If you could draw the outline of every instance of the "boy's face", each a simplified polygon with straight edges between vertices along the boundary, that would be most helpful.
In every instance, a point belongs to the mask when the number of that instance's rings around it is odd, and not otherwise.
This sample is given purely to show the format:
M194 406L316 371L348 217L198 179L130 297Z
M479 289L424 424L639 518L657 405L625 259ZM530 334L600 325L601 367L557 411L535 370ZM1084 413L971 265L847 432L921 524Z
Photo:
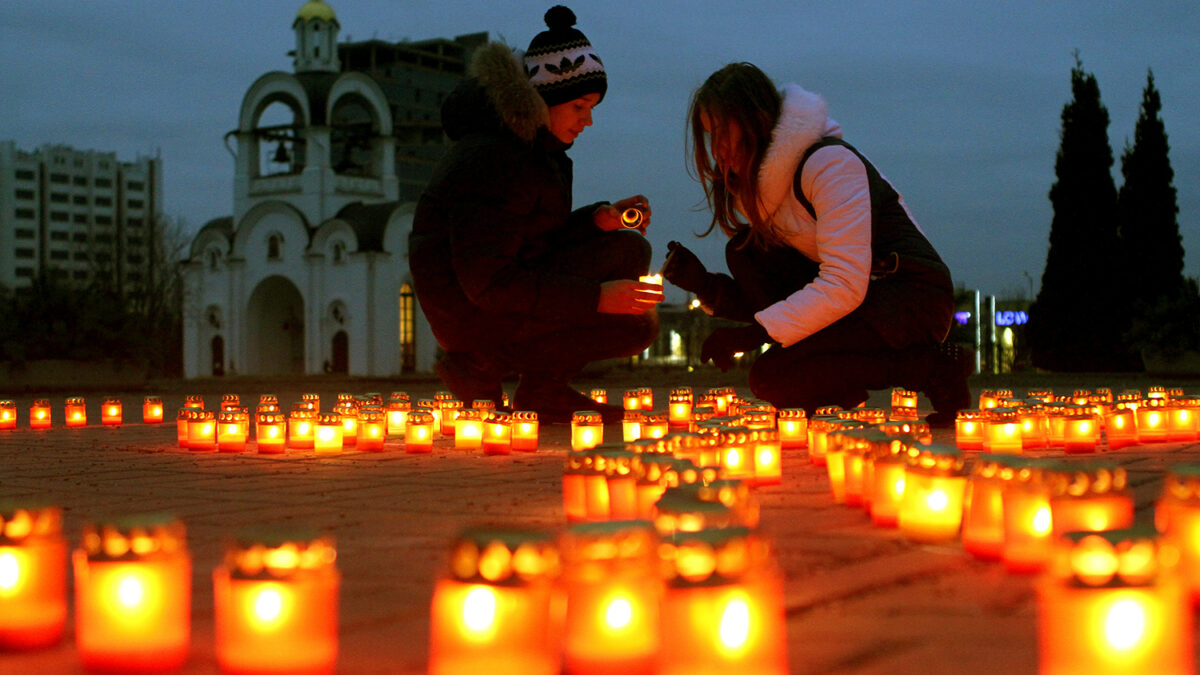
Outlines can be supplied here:
M590 93L567 102L549 107L549 120L547 126L549 130L553 135L564 143L571 144L586 127L592 125L592 108L599 103L601 96L597 93Z

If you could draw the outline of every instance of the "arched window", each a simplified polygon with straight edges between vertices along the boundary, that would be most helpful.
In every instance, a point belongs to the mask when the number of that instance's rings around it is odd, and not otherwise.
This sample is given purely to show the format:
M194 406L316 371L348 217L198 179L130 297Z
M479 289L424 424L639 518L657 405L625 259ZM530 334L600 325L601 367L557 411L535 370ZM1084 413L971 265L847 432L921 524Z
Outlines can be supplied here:
M380 162L376 156L378 149L379 125L372 108L360 95L348 94L338 99L333 110L331 120L331 148L330 163L336 173L342 175L372 177L378 176Z
M267 256L267 260L281 260L282 256L282 246L283 240L282 236L277 233L273 233L268 237Z
M218 270L220 262L220 252L216 249L210 249L208 253L208 266L211 271L215 271Z
M331 256L333 264L342 264L345 262L346 250L346 245L340 241L333 242Z
M305 138L300 132L302 125L302 116L290 100L275 100L264 107L255 124L257 161L254 166L259 177L299 173L303 168L305 160Z
M416 305L414 290L411 284L406 283L401 286L399 301L399 341L401 368L402 373L410 373L415 371L416 361L415 327Z

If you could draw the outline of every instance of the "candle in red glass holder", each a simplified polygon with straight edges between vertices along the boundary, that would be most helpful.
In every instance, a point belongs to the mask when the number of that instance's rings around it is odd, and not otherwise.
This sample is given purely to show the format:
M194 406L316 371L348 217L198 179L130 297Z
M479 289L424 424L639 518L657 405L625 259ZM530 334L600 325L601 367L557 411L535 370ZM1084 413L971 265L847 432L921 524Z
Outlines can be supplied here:
M82 546L73 552L75 591L75 641L84 666L88 670L125 673L169 671L181 667L188 656L191 612L191 560L186 546L184 525L167 514L126 518L91 524L84 527Z
M689 484L666 489L654 506L653 517L654 526L661 537L668 537L682 533L696 533L704 530L746 526L741 517L733 508L716 499L702 499L699 494L700 484Z
M181 448L188 448L187 441L188 423L194 409L187 407L183 407L178 410L176 417L177 445Z
M560 671L561 646L564 604L561 590L556 585L560 565L558 551L551 534L534 530L473 528L460 533L452 548L446 572L436 583L431 604L429 675L458 675L466 673L487 673L491 675L557 675Z
M745 528L728 528L679 535L666 539L662 545L666 586L661 610L662 642L659 674L664 675L691 675L697 673L751 673L767 675L788 673L782 575L766 540Z
M500 411L491 411L484 414L483 427L482 448L485 454L492 455L505 455L511 453L512 429L512 414Z
M387 436L390 438L402 438L405 434L407 416L411 409L411 402L407 395L398 396L399 392L393 394L388 402L386 410L387 418Z
M792 408L788 409L780 409L777 414L777 425L781 447L786 449L807 447L808 439L807 429L808 423L806 412L803 408Z
M237 408L218 411L216 420L217 428L217 447L220 452L241 452L245 450L246 441L249 434L249 416L246 410Z
M1045 461L1031 460L1028 464L1015 467L1014 472L1003 493L1004 540L1001 558L1008 572L1021 573L1031 573L1040 571L1048 561L1051 551L1053 525L1049 491L1043 477Z
M626 443L630 443L639 440L643 437L642 433L643 427L646 421L646 414L639 410L628 410L623 413L622 428L622 440Z
M100 423L105 426L120 426L123 418L122 408L120 399L105 399L100 406Z
M782 450L778 431L774 429L764 429L756 431L753 441L754 471L753 485L757 486L768 485L776 485L782 483Z
M979 410L987 410L998 407L1007 407L1009 401L1013 398L1013 394L1012 390L1006 389L1000 389L996 390L983 390L980 395L979 400Z
M319 454L337 454L343 451L343 435L344 431L343 416L339 413L332 413L321 413L316 416L313 443L313 450Z
M408 417L405 438L405 452L410 453L432 453L435 421L432 413L425 410L417 410L410 413Z
M898 419L915 420L917 416L916 412L919 404L919 399L916 392L902 388L893 388L890 401L891 415L892 419Z
M674 388L669 394L668 405L668 421L670 426L685 428L692 424L693 390L689 387Z
M653 527L642 521L612 521L601 523L585 523L569 526L560 541L567 605L563 636L564 671L577 675L620 673L627 675L655 673L660 643L660 610L663 588L659 573L658 536Z
M1197 433L1198 411L1200 411L1200 399L1192 397L1185 399L1173 399L1166 408L1168 417L1167 441L1193 441L1197 439Z
M55 644L60 640L67 615L66 584L66 545L61 532L61 512L60 508L0 501L0 651L41 648Z
M977 458L973 464L965 492L961 539L964 549L977 558L988 560L998 560L1001 556L1004 540L1003 494L1017 467L1024 465L1028 460L1022 457L1010 455L983 454Z
M366 452L378 452L383 450L386 436L386 419L384 411L380 408L374 407L359 408L357 431L356 446L358 450Z
M1135 412L1139 443L1145 443L1162 442L1167 440L1169 416L1165 405L1166 399L1160 398L1147 398L1140 402Z
M460 409L455 412L454 448L459 449L472 450L481 448L483 433L483 422L481 411L477 409Z
M314 412L320 412L320 398L318 394L314 393L303 393L300 402L305 408Z
M637 511L637 519L644 520L651 520L654 516L656 503L670 486L671 477L674 473L675 464L684 460L678 460L668 454L656 454L642 453L638 462L635 466L635 484Z
M1020 408L1019 419L1021 426L1022 449L1038 449L1045 448L1049 445L1048 434L1048 419L1044 404L1035 401L1031 404Z
M872 443L872 452L870 477L864 489L870 491L869 504L869 511L873 524L882 527L896 527L898 523L899 511L903 497L905 484L906 456L911 441L898 437L890 437L887 443Z
M222 671L250 675L305 673L314 675L334 672L338 648L338 592L340 581L333 539L308 532L279 533L246 531L227 546L223 561L213 571L213 590L216 656Z
M1096 446L1100 439L1101 428L1100 423L1095 414L1090 412L1082 412L1064 416L1065 427L1064 432L1064 450L1068 453L1088 453L1095 452Z
M1200 464L1182 464L1174 466L1167 472L1160 495L1155 503L1154 522L1163 542L1173 547L1179 554L1178 573L1188 587L1194 602L1200 600Z
M910 540L921 542L942 542L957 539L961 525L966 478L964 472L964 459L959 450L948 445L910 446L906 464L904 494L901 501L898 524L902 534Z
M607 518L614 520L633 520L638 518L636 480L637 466L640 462L640 455L632 451L614 448L606 448L601 451L598 447L597 454L600 458L605 477L608 506Z
M287 430L287 447L291 449L313 449L314 445L318 412L309 408L306 403L302 403L293 408L289 414Z
M608 399L607 390L598 388L590 390L589 396L592 400L598 403L606 404Z
M35 429L45 429L51 427L52 419L51 405L48 400L41 399L33 401L30 408L29 419L30 428Z
M955 425L956 433L955 438L956 446L963 450L983 450L985 434L984 429L986 415L982 410L964 409L957 414Z
M186 395L185 398L184 407L201 410L205 409L205 405L202 396L198 395Z
M85 400L83 397L70 397L65 400L64 412L65 426L69 428L78 427L85 427L87 424L87 414Z
M593 448L603 443L604 429L602 417L599 412L589 411L577 411L572 415L571 428L571 450L580 451Z
M144 424L161 424L164 420L164 411L163 404L160 397L154 396L148 396L144 398L142 409Z
M463 408L463 402L454 398L450 392L436 392L434 398L437 409L440 414L438 421L438 431L441 436L453 436L455 433L456 412Z
M825 466L828 448L827 441L827 434L836 428L839 418L829 415L814 415L809 421L807 426L808 440L808 455L811 463L818 466Z
M1125 469L1114 462L1103 461L1050 463L1046 466L1043 476L1049 490L1053 532L1057 536L1074 531L1099 531L1129 528L1134 523L1134 505L1132 493L1128 488Z
M212 411L193 409L189 413L187 425L187 446L190 451L205 451L216 450L217 446L216 421L216 413Z
M15 401L9 400L0 400L0 430L15 429L17 421L17 410Z
M745 427L723 427L720 436L720 465L726 478L753 481L755 473L755 449L758 433Z
M637 411L642 409L640 391L635 389L625 390L622 399L623 409L627 411Z
M539 423L536 411L515 411L512 413L511 444L513 451L534 452L538 449Z
M1138 444L1138 438L1134 410L1126 408L1114 408L1104 415L1104 433L1110 449L1117 449Z
M1074 532L1066 535L1056 544L1052 563L1038 586L1039 673L1139 674L1172 675L1193 672L1192 613L1187 596L1171 568L1175 554L1160 547L1151 529L1128 529L1100 533Z
M1023 448L1022 428L1020 418L1020 410L1016 408L1004 407L993 407L987 411L983 422L984 430L983 445L982 449L987 452L997 454L1019 454Z
M281 454L285 452L286 442L286 418L282 412L258 412L256 416L256 440L258 452L262 454Z
M640 399L640 407L642 410L649 411L654 408L654 398L652 389L645 387L637 389L637 393Z
M240 396L236 394L224 394L223 393L219 411L227 411L241 408L240 400Z
M668 415L664 413L655 413L651 412L645 414L641 427L641 438L658 439L663 438L669 433L670 429Z
M594 457L592 451L568 451L564 464L563 480L562 485L564 514L568 522L578 522L588 520L588 502L586 492L586 481L588 476L594 473Z

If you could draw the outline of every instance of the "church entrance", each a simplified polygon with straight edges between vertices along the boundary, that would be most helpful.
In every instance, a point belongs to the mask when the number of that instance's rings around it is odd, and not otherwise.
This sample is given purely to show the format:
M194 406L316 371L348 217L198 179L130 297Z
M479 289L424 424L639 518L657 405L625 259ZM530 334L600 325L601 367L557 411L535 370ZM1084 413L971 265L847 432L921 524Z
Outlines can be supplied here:
M245 337L247 363L242 371L248 374L303 374L305 370L304 338L305 334L305 313L304 300L295 284L282 276L271 276L260 282L251 295L247 309L247 329Z
M348 338L346 331L342 330L336 333L332 339L332 359L331 372L337 374L348 374L349 369L349 365L348 361L349 357Z
M211 374L214 376L224 376L224 341L222 335L217 335L212 338L211 345L211 356L212 370Z

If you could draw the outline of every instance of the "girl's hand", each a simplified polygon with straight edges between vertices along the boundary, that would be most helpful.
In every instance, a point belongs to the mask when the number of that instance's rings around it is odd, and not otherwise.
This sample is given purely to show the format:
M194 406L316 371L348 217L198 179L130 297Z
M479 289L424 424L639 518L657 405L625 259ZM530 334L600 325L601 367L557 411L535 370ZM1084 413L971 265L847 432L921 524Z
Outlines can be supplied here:
M637 281L620 279L602 283L599 303L597 308L598 312L608 314L642 314L653 308L664 299L661 285Z
M596 209L593 216L595 225L600 229L606 231L612 231L625 228L637 230L644 235L651 216L651 210L647 198L642 195L638 195L618 201L614 204L604 205ZM622 218L622 214L629 208L637 208L641 213L642 217L640 223L635 227L628 228Z

